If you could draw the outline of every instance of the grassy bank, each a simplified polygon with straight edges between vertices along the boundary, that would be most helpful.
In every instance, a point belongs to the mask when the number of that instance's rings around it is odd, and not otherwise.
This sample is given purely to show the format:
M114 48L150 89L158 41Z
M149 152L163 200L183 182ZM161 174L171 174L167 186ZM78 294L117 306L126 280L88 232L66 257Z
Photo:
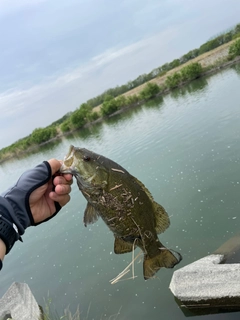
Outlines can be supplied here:
M164 72L152 79L118 96L114 97L109 94L105 94L103 103L93 108L89 103L85 103L73 112L70 112L60 119L56 121L46 128L37 128L28 136L15 142L11 145L0 150L0 163L8 160L14 157L19 157L38 150L38 147L57 139L61 139L64 135L101 121L105 118L124 111L128 108L141 104L157 96L166 94L175 88L186 84L195 79L220 70L240 60L240 39L236 39L224 44L212 50L202 54L168 71Z

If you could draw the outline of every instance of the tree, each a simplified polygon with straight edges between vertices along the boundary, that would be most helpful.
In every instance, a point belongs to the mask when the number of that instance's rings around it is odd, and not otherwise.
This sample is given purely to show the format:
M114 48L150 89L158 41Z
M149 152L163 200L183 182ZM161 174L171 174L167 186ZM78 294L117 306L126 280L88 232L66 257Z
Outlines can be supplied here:
M104 101L101 108L101 113L104 117L105 116L109 115L117 111L118 109L118 105L117 100L110 96L107 96Z
M83 115L87 116L88 113L90 113L92 109L90 105L86 103L84 103L80 105L80 109Z
M240 55L240 39L236 40L229 48L229 55L233 58Z
M45 142L49 140L54 136L57 134L56 128L52 127L48 127L46 128L37 128L32 132L31 137L31 141L34 143L39 144Z
M200 63L192 63L187 66L183 67L180 71L181 75L181 80L183 81L187 81L195 79L200 76L200 75L202 71L202 67Z
M209 51L215 49L213 48L217 48L221 43L220 44L219 39L215 38L216 39L213 39L207 42L200 46L199 50L199 54L201 54Z
M180 64L180 60L178 59L173 60L171 63L169 63L170 68L172 69L179 66Z
M155 96L159 93L160 89L160 88L156 83L152 83L150 82L146 84L146 85L140 93L140 98L146 100L147 100Z
M93 121L97 120L100 116L99 113L94 111L95 112L91 112L88 116L89 121Z
M158 76L161 71L160 68L156 68L152 70L151 73L151 77L154 78Z
M169 71L170 70L169 63L166 63L160 67L161 69L161 71Z
M187 54L183 55L180 59L180 64L186 63L188 61L198 56L199 54L199 49L194 49L190 51Z
M115 97L111 96L113 95L107 94L104 96L104 101L102 102L106 102L111 100Z
M117 98L115 98L118 109L123 108L125 105L126 107L126 97L122 95L118 96Z
M133 95L131 95L127 96L126 101L126 105L130 106L131 105L138 103L139 99L139 96L135 94Z
M235 34L240 33L240 24L238 24L235 26L234 33Z
M90 105L86 103L83 103L77 110L73 112L70 118L70 121L73 127L76 128L80 128L89 121L88 117L92 111L92 109Z
M230 42L232 39L232 34L233 33L229 32L225 34L224 37L224 43Z
M174 73L174 74L167 77L166 82L167 87L171 89L178 86L180 84L181 80L181 74L177 72Z
M70 131L71 127L70 120L68 119L69 120L65 120L60 126L61 131L64 132Z
M84 112L81 111L81 109L77 109L71 116L70 120L73 127L76 128L80 128L87 122L86 119Z

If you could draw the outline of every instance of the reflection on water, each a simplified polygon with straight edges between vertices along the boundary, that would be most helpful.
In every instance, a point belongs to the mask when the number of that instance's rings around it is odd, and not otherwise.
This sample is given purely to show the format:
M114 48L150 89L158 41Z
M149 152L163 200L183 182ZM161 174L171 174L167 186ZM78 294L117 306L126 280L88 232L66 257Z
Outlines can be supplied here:
M163 96L160 96L156 98L148 101L144 104L144 108L153 108L157 109L163 106L163 102L164 102Z
M61 143L61 140L59 139L55 139L57 140L53 140L39 146L33 146L30 152L21 152L17 154L16 153L12 159L10 159L10 163L12 161L24 159L28 158L31 155L42 153L43 155L46 151L51 150L52 150ZM3 163L3 167L5 164L6 163ZM7 162L9 162L8 160Z
M101 135L104 127L104 125L113 126L114 128L116 124L120 124L127 121L128 123L131 122L131 119L144 110L151 108L157 108L157 109L161 107L163 103L163 98L162 96L160 97L155 98L157 99L147 101L144 105L137 105L131 108L127 109L122 113L116 114L113 116L104 119L103 122L100 122L85 128L75 131L73 133L66 135L66 139L70 140L74 137L79 137L83 141L89 138L89 137L98 139Z
M240 64L238 64L240 63L236 64L232 66L231 67L232 70L236 71L237 74L240 75Z
M100 135L101 137L101 132L103 124L101 123L96 123L96 124L88 126L79 130L74 131L74 132L69 134L64 137L65 138L68 140L71 140L74 136L75 138L77 137L84 141L90 137L94 138L95 139L99 139Z
M172 91L170 94L172 98L178 99L179 97L183 97L187 95L188 94L193 94L199 91L203 94L208 84L207 79L204 77L197 80L198 81L193 81L187 85L180 88Z
M41 152L39 153L44 153L49 150L51 150L57 147L61 142L61 140L57 140L59 139L51 141L46 144L41 145L38 149L37 151L37 149L32 152L32 154L38 153Z
M240 95L239 65L207 78L198 80L155 101L155 106L151 100L145 105L130 109L95 126L85 129L63 138L59 143L46 146L39 152L21 160L14 160L0 167L0 186L3 190L16 180L22 171L52 157L63 159L68 150L70 144L87 148L116 161L145 184L157 202L161 203L168 211L171 221L171 227L158 237L169 247L182 253L183 259L177 269L216 250L221 244L239 232L240 206L240 175L239 171L240 157L240 111L239 107ZM109 281L121 272L130 262L132 258L131 254L115 255L113 251L114 237L100 218L96 223L85 228L82 223L86 202L74 182L72 188L71 201L54 219L37 227L29 228L23 237L24 243L17 243L5 260L1 276L0 294L3 294L13 281L27 282L40 304L49 294L59 314L68 304L73 312L79 304L83 319L88 313L88 319L108 319L119 312L117 319L186 319L176 303L168 287L174 270L161 269L155 279L144 281L142 277L142 264L135 264L136 279L121 282L112 286ZM199 316L200 319L239 319L239 313Z
M107 125L111 126L115 126L116 123L121 124L119 123L124 122L127 120L129 123L131 119L138 114L140 114L142 111L144 107L143 105L137 105L128 109L127 109L122 113L117 114L108 118L105 118L104 121Z

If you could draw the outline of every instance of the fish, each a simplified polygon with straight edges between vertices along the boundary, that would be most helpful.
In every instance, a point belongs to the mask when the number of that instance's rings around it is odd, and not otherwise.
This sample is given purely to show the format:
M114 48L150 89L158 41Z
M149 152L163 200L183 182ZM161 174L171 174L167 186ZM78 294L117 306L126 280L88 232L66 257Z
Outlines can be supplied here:
M152 278L161 267L172 268L182 260L181 254L175 251L166 248L159 240L158 234L162 233L169 227L170 223L169 217L165 209L159 204L155 202L150 192L143 183L133 176L124 168L110 159L84 148L75 147L71 145L67 154L64 158L60 172L65 173L71 173L76 179L78 187L84 197L87 201L87 205L84 213L83 221L85 226L96 222L100 216L114 235L114 250L115 254L121 254L131 252L138 246L144 253L143 267L143 275L145 280Z

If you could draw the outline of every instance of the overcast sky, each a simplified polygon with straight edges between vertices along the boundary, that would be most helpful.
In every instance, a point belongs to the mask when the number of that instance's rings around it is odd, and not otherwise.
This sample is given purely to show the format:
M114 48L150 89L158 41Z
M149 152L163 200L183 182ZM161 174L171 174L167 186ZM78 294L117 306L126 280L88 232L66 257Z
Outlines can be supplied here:
M147 72L186 53L190 50L198 47L206 41L240 22L240 1L232 0L117 0L0 0L0 115L0 148L4 147L29 134L37 127L45 127L68 112L73 111L82 103L111 87L122 84L134 79L139 75Z

